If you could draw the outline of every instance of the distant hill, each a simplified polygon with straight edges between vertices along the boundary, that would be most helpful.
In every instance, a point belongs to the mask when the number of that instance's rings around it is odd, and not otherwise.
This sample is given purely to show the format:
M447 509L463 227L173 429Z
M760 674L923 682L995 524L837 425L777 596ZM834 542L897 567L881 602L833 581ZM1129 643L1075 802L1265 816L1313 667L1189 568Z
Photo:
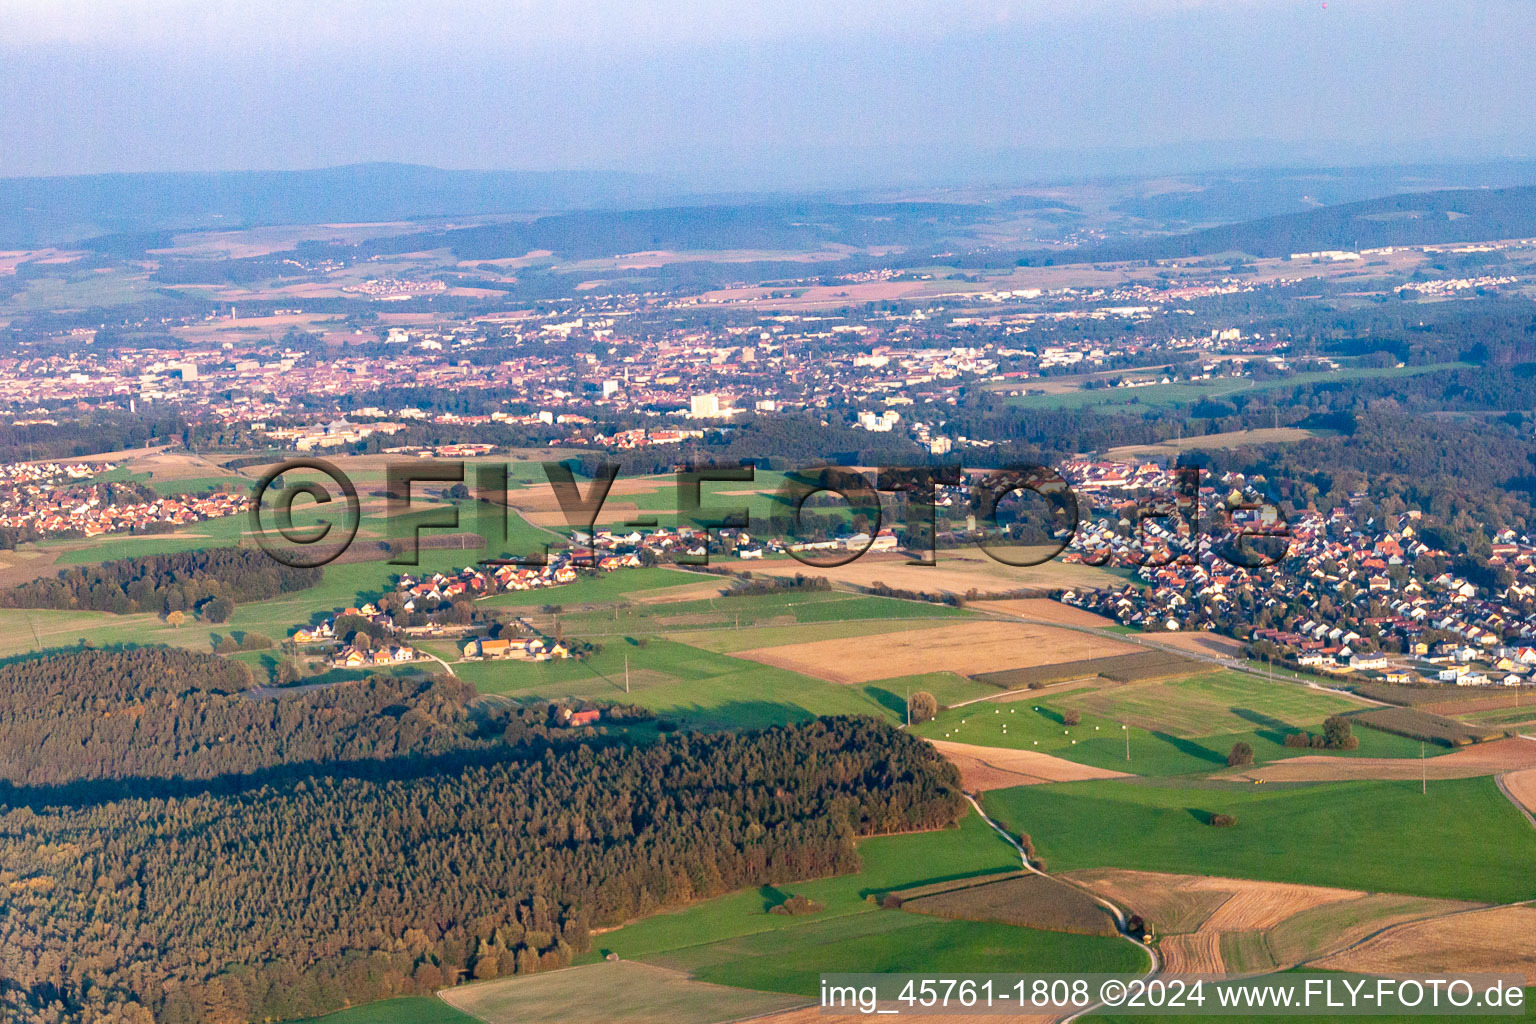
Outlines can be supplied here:
M801 200L627 210L589 210L560 213L525 222L498 223L434 233L375 239L366 244L370 251L387 252L449 247L462 259L479 260L519 255L534 250L549 250L564 258L579 259L655 250L695 251L746 250L808 251L831 245L921 247L968 236L972 226L995 215L991 207L981 204L922 202L856 203Z
M1396 195L1213 227L1178 235L1097 248L1085 254L1085 259L1103 260L1189 257L1237 252L1258 257L1278 257L1298 252L1481 241L1536 236L1536 185L1496 189L1458 189Z
M417 218L483 215L519 211L643 205L676 195L676 190L660 179L619 172L452 171L406 164L374 163L304 171L109 174L68 177L0 179L0 247L22 248L67 243L104 235L138 235L173 230L232 229L259 225L389 221Z

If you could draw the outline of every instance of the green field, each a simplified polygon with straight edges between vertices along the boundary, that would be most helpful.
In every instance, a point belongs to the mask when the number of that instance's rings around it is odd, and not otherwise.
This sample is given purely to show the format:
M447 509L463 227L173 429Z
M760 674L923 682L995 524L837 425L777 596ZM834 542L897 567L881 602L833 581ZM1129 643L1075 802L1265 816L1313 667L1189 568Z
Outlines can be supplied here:
M952 607L881 597L864 596L838 591L788 591L765 594L704 598L693 600L644 604L619 602L619 607L573 612L562 619L577 634L659 635L728 629L745 631L751 627L792 627L799 624L891 621L896 623L951 619L972 614ZM739 650L782 642L797 642L801 634L793 631L765 632L732 649ZM699 574L690 578L697 582L709 582L719 578ZM718 579L722 586L729 581Z
M1188 737L1238 732L1258 726L1279 730L1289 727L1317 727L1330 715L1359 710L1368 705L1350 698L1289 683L1273 683L1244 673L1220 670L1167 681L1152 681L1121 686L1080 690L1062 694L1060 706L1125 721L1153 731Z
M879 696L857 687L842 686L795 673L659 639L640 644L609 637L600 652L587 658L534 663L504 662L469 662L455 665L456 672L484 692L516 697L605 699L633 703L695 728L756 728L827 714L866 714L896 719L901 707L881 703ZM628 662L630 692L625 692L625 658Z
M1011 828L1029 832L1052 871L1108 867L1247 878L1500 903L1536 898L1536 833L1489 778L1435 781L1423 795L1417 782L1348 782L1302 785L1151 781L1074 783L1014 788L985 794L988 812ZM1213 812L1235 815L1236 826L1216 829L1206 823Z
M1284 747L1284 737L1293 725L1310 726L1314 732L1327 715L1358 706L1340 697L1287 683L1273 683L1240 673L1222 671L1171 681L1068 691L1004 703L984 703L947 711L914 730L921 736L987 746L1036 750L1090 765L1150 776L1205 774L1226 768L1226 757L1236 742L1248 742L1260 762L1305 754L1328 753L1339 756L1418 757L1419 743L1365 727L1355 730L1361 745L1354 751L1316 751ZM1068 709L1080 710L1081 724L1069 728L1062 719Z
M346 1009L320 1017L294 1022L294 1024L484 1024L479 1019L462 1012L433 997L420 996L389 1000Z
M453 988L446 996L452 1003L489 1024L612 1024L623 1021L665 1021L669 1024L716 1024L804 1006L804 999L769 993L725 989L690 979L685 974L631 961L597 963L562 970L504 978Z
M815 997L822 973L906 972L1019 973L1083 971L1132 974L1147 969L1146 954L1123 938L1048 932L996 923L943 920L895 910L813 924L789 933L765 933L739 940L690 949L663 959L667 964L688 967L702 981Z
M1066 970L1071 963L1099 965L1102 970L1137 970L1145 967L1141 953L1121 939L1060 935L1001 925L946 921L879 908L866 896L938 882L993 874L1018 868L1018 854L972 813L954 830L865 839L858 846L864 866L856 874L736 893L676 912L652 917L596 938L594 956L608 952L690 972L703 981L803 995L813 994L821 971L954 970ZM768 914L768 907L792 892L825 904L826 910L807 918Z
M809 918L769 914L768 908L782 894L770 889L750 889L696 904L679 911L656 915L594 938L594 957L611 951L627 959L654 959L669 952L770 931L797 930L812 924L851 915L890 914L865 900L866 896L947 880L993 874L1019 868L1018 853L972 812L954 829L865 839L857 844L862 866L855 874L783 885L784 893L801 894L825 905L826 910Z

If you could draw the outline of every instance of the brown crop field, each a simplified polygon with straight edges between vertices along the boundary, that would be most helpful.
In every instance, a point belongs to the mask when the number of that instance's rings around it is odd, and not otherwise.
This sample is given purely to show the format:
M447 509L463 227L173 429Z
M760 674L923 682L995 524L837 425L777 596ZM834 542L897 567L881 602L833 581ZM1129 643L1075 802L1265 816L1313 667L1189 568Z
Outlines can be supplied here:
M976 675L976 680L1008 689L1017 689L1036 683L1045 684L1097 675L1116 683L1186 676L1205 667L1171 652L1139 650L1132 653L1026 667Z
M1129 653L1136 650L1122 643L1048 626L996 621L976 621L947 626L885 634L868 640L827 640L741 651L736 656L840 683L860 683L929 672L950 671L965 675Z
M1226 972L1221 950L1222 934L1214 932L1171 935L1161 940L1159 948L1163 955L1166 974L1173 975L1218 974Z
M902 901L902 910L952 919L993 922L1060 932L1110 936L1119 934L1110 912L1084 892L1065 883L1042 875L1027 874L1003 880L987 882Z
M1461 746L1485 741L1506 735L1504 731L1481 728L1452 719L1428 713L1416 707L1386 707L1363 712L1356 716L1358 720L1380 730L1415 739L1447 746Z
M1067 873L1064 877L1084 885L1123 908L1141 915L1151 926L1154 934L1165 935L1195 932L1231 894L1211 886L1193 884L1210 880L1184 875L1106 868L1098 868Z
M1395 684L1368 682L1354 685L1352 689L1364 697L1391 704L1417 708L1437 714L1461 714L1475 711L1512 706L1518 696L1523 702L1531 700L1536 688L1531 686L1504 688L1491 692L1485 687L1461 687L1445 684Z
M1529 768L1506 775L1503 779L1504 786L1511 797L1531 814L1536 815L1536 768Z
M1082 609L1047 598L1014 598L970 602L967 607L980 611L992 612L1063 625L1089 627L1107 627L1117 625L1114 620Z
M1329 969L1380 974L1421 974L1427 971L1473 973L1517 973L1536 976L1536 906L1520 905L1485 909L1398 925L1344 952L1320 961L1318 966Z
M1304 782L1362 780L1411 780L1426 776L1431 779L1445 779L1479 777L1536 768L1536 741L1510 738L1467 747L1422 761L1416 758L1344 758L1329 756L1309 755L1273 762L1225 778L1256 779L1268 782Z
M1293 884L1112 869L1097 869L1069 875L1113 901L1121 901L1153 924L1155 930L1166 932L1212 931L1217 932L1264 930L1306 909L1363 895L1357 891Z
M1175 632L1159 632L1151 635L1151 639L1159 645L1173 648L1191 653L1234 658L1241 657L1244 645L1238 640L1208 631L1177 631Z
M1131 777L1124 773L1077 763L1036 751L987 747L941 740L928 741L960 770L963 789L973 793L1024 785Z
M1299 428L1258 428L1246 430L1201 435L1147 445L1136 445L1111 448L1106 453L1108 458L1115 461L1140 461L1150 456L1163 455L1176 455L1182 452L1196 449L1219 450L1257 444L1296 442L1314 436L1313 432Z
M1263 936L1269 963L1260 963L1256 969L1272 969L1300 964L1332 951L1344 949L1381 930L1400 923L1442 916L1476 908L1477 904L1387 893L1372 893L1356 899L1325 904L1297 914L1276 925Z
M1520 686L1482 694L1472 698L1452 699L1416 705L1419 709L1434 714L1446 716L1465 716L1479 712L1522 707L1536 711L1536 688Z
M1063 876L1144 917L1160 942L1170 973L1247 972L1285 969L1334 953L1391 926L1477 909L1477 905L1464 902L1302 885L1112 869L1092 869Z

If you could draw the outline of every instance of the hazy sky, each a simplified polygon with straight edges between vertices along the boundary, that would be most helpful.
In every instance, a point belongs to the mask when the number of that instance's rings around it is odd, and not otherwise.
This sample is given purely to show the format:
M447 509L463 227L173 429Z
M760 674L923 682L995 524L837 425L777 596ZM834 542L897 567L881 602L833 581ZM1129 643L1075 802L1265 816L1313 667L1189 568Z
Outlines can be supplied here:
M292 168L387 159L466 168L625 168L743 187L953 174L1000 178L1073 163L1082 152L1142 151L1139 159L1238 163L1297 155L1357 160L1535 155L1536 4L1528 0L996 0L543 0L0 0L0 175L177 169Z

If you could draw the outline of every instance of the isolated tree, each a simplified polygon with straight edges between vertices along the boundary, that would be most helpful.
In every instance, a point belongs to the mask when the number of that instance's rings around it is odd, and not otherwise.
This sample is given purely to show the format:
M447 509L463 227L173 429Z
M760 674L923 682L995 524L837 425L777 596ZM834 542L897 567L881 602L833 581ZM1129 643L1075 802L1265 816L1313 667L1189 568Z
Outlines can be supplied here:
M1233 767L1252 765L1254 761L1254 751L1250 744L1239 740L1232 748L1227 759L1227 766Z
M1352 724L1347 717L1340 715L1335 715L1328 718L1324 723L1323 729L1327 747L1331 749L1355 749L1358 745L1358 741L1354 736L1352 730Z
M916 725L933 719L938 711L938 702L932 694L925 691L919 691L912 694L908 702L908 710L911 722Z
M165 620L169 625L178 628L184 624L186 620L186 614L178 609L167 613Z
M1068 726L1078 726L1081 722L1081 713L1077 710L1073 709L1065 712L1063 716L1063 723Z

